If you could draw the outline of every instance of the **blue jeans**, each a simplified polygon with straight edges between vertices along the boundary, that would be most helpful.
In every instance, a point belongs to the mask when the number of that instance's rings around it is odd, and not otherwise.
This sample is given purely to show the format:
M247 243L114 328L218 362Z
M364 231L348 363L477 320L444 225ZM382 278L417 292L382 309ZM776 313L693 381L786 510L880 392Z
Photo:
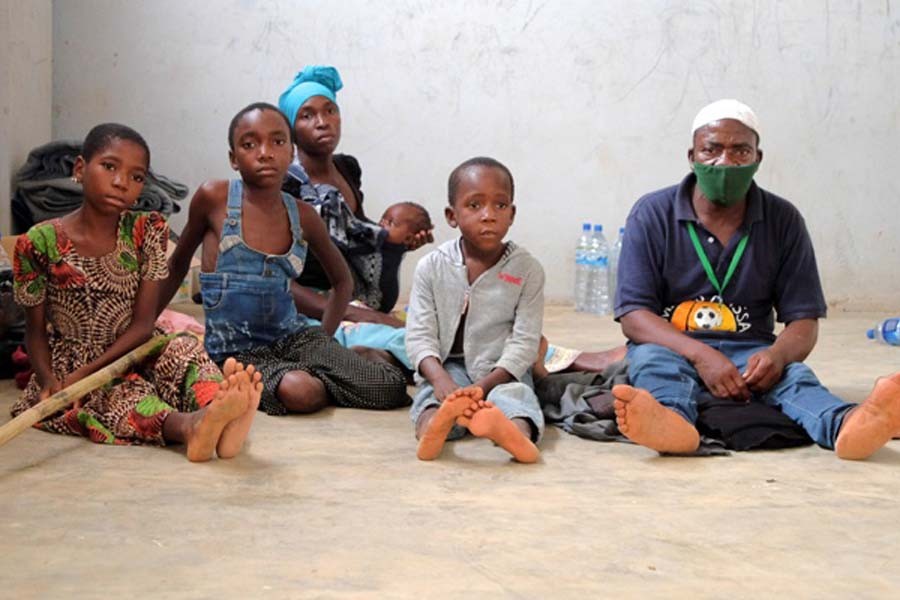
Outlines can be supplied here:
M523 376L522 381L515 381L494 387L485 398L492 402L508 419L519 418L527 419L533 426L533 442L538 443L544 431L544 417L537 397L533 389L532 377L530 371ZM433 387L425 381L416 391L410 412L411 422L416 423L423 410L440 406L440 402L435 397ZM442 365L455 382L462 387L470 386L474 383L468 375L462 359L449 359ZM455 423L446 440L455 440L464 437L468 431Z
M786 366L780 380L767 392L754 395L753 400L778 408L788 417L799 424L816 443L825 448L833 449L841 424L848 411L855 406L842 400L829 392L818 380L810 368L804 364L794 362ZM697 418L697 395L707 388L690 362L676 352L655 344L628 344L627 354L629 377L633 386L649 391L661 404L678 413L694 424ZM750 357L771 345L754 341L704 340L706 344L721 352L735 364L739 372L743 372Z

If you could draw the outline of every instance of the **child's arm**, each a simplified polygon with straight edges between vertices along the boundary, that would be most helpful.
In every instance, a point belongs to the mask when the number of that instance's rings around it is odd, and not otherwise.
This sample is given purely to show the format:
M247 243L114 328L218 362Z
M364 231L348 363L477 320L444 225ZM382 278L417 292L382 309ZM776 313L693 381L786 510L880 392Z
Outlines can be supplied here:
M45 258L46 252L36 247L30 233L18 236L13 256L14 286L15 301L23 307L25 314L25 342L31 364L41 389L40 398L42 400L61 389L62 385L52 370L52 359L47 332L46 309L46 295L48 266Z
M320 294L298 284L292 288L295 305L300 313L313 318L321 320L328 303L328 296ZM348 305L343 316L343 320L361 323L374 323L399 328L404 326L402 321L388 314L368 308L358 306Z
M331 240L324 223L313 207L301 200L296 202L299 210L302 231L309 247L324 269L332 288L324 307L321 318L322 326L328 335L333 335L345 313L353 292L353 280L349 268L340 252ZM298 284L293 281L292 288L296 301Z
M443 366L441 359L437 311L431 279L433 255L429 255L420 260L414 274L407 321L406 349L414 368L433 386L436 399L442 401L448 395L460 387L452 379Z
M51 366L51 356L46 328L45 309L45 303L43 302L35 306L25 307L25 341L30 363L34 371L39 385L41 389L39 399L43 400L62 389L62 384L53 373Z
M184 228L173 253L169 258L168 263L169 275L164 281L160 282L159 298L156 309L157 315L163 311L174 296L189 270L191 260L197 248L202 242L207 230L209 221L208 217L216 206L216 199L215 188L218 182L207 181L197 189L190 203L187 223Z

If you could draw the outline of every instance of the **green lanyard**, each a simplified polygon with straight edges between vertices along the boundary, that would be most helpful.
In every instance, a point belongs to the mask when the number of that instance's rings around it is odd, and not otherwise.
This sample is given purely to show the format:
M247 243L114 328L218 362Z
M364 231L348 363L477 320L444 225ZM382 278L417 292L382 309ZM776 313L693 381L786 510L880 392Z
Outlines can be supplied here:
M718 293L719 297L723 299L723 292L730 281L743 254L749 238L749 232L744 234L739 243L732 258L723 282L720 286L718 279L704 250L692 222L688 221L687 224L692 242L709 280Z

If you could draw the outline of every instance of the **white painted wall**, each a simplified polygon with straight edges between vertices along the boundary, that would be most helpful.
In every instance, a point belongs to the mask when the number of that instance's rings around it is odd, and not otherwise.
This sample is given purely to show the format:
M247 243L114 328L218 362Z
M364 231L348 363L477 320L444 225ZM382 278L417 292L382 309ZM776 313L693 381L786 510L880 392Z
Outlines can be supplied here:
M252 100L274 100L296 71L307 62L338 65L347 86L338 96L345 120L342 150L357 155L363 166L369 214L376 216L393 200L408 199L423 201L442 222L446 176L455 164L478 153L495 156L509 164L517 178L519 217L511 236L531 249L546 266L548 299L571 300L572 249L582 220L597 220L615 230L640 194L677 182L686 172L690 122L701 105L721 97L738 97L755 107L762 121L762 146L766 153L757 181L801 207L812 232L829 301L842 307L892 309L900 307L897 278L900 132L900 0L796 2L749 0L690 2L617 0L421 2L229 0L210 2L181 0L54 2L54 134L80 137L96 122L115 119L134 125L149 138L155 168L194 187L207 178L228 176L226 129L232 114ZM452 236L443 222L437 229L438 241ZM416 254L404 267L406 287Z
M24 161L30 149L49 140L51 135L52 19L52 0L0 0L0 233L5 234L11 231L10 205L12 179L16 170Z

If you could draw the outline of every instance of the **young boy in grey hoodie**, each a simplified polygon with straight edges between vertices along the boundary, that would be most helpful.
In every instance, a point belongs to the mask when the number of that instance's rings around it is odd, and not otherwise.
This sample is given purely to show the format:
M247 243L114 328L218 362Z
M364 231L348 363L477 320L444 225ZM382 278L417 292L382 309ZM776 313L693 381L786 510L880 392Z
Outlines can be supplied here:
M444 209L448 225L461 230L461 238L443 244L420 260L415 271L407 324L406 348L420 384L410 409L419 442L417 454L421 460L432 460L439 455L446 440L461 438L467 432L492 440L521 462L536 462L540 455L536 445L543 432L544 420L533 386L530 368L537 358L542 326L544 273L540 263L525 250L504 238L515 217L514 180L508 168L492 158L476 157L461 164L451 173L448 184L449 206Z

